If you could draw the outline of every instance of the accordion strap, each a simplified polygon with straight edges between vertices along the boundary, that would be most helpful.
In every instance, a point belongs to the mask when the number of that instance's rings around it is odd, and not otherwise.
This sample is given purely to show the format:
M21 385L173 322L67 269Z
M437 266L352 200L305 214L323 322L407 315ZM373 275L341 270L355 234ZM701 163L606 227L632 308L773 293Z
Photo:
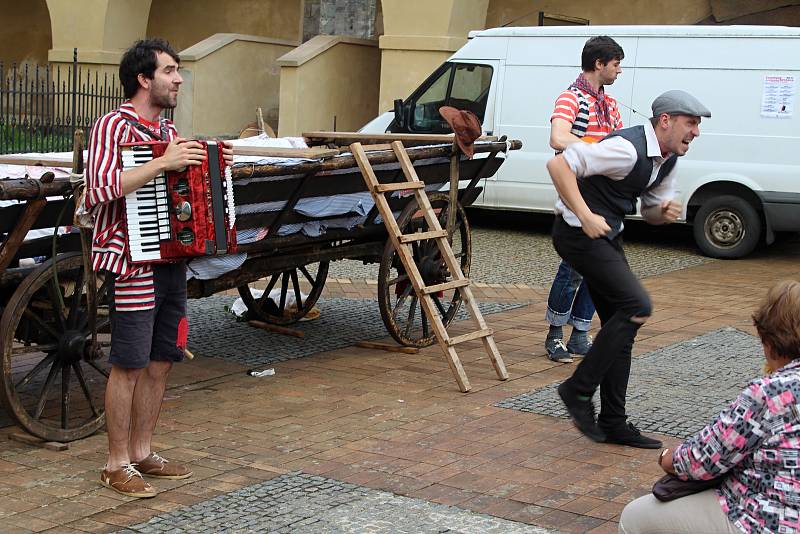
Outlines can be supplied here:
M124 120L130 124L133 127L149 136L151 139L159 141L168 141L168 130L166 126L166 121L162 118L159 119L160 129L160 135L157 135L143 124L137 121L135 121L127 117L123 116Z

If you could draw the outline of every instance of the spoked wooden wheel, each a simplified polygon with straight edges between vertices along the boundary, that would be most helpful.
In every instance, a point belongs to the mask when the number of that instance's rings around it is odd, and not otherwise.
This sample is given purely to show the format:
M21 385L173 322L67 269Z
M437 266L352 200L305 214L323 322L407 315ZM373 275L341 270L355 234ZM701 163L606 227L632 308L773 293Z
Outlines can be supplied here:
M100 334L94 344L90 324L94 323L97 332L109 332L108 308L110 279L104 282L97 279L97 309L88 310L86 300L87 279L80 253L68 253L46 261L27 276L9 300L0 320L3 356L2 399L9 412L26 431L40 438L51 441L72 441L90 435L104 424L103 400L108 373L108 366L105 348L109 345L107 334ZM97 313L94 317L90 321L90 313Z
M387 241L379 268L378 287L378 296L381 315L387 329L394 339L403 345L421 347L430 346L435 340L435 333L419 302L409 278L391 241ZM411 242L412 255L426 286L447 282L453 279L441 255L434 239ZM451 247L464 275L468 277L471 261L471 242L470 229L463 206L458 205ZM445 327L454 319L462 301L460 289L452 289L431 296ZM420 211L416 200L411 200L399 216L397 222L403 234L431 231ZM449 208L449 195L442 193L431 193L429 199L442 228L446 228Z
M322 292L327 276L330 261L322 261L293 268L270 276L258 281L237 288L241 297L248 309L248 319L255 319L278 325L287 325L295 323L304 317L311 311ZM254 296L251 288L260 292L258 297Z

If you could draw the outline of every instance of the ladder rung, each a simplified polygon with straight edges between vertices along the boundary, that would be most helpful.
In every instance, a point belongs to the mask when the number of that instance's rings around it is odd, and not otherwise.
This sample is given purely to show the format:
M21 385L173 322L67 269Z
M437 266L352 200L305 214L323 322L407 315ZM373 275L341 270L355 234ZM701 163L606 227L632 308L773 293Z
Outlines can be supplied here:
M428 295L426 294L430 294L451 289L468 286L470 284L470 280L466 278L460 279L453 280L439 284L428 286L422 288L422 293Z
M451 346L464 342L491 336L493 333L492 329L483 329L458 336L454 337L448 339L448 345Z
M425 187L425 183L421 181L416 181L414 182L400 182L385 184L376 184L374 187L374 192L379 193L383 193L404 190L422 189Z
M429 239L445 238L448 237L448 231L443 229L444 230L435 230L423 232L419 232L408 234L398 236L401 243L407 243Z

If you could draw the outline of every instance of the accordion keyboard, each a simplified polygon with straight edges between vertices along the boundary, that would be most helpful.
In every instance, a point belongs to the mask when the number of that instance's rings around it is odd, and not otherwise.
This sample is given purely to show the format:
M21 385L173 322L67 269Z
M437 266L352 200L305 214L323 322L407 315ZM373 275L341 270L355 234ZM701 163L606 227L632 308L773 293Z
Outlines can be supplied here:
M126 217L128 224L128 243L132 258L138 261L156 260L161 258L160 249L160 242L171 240L169 213L170 208L167 187L166 174L161 174L140 188L125 196ZM142 165L153 159L153 152L151 144L126 147L122 152L122 161L123 171Z

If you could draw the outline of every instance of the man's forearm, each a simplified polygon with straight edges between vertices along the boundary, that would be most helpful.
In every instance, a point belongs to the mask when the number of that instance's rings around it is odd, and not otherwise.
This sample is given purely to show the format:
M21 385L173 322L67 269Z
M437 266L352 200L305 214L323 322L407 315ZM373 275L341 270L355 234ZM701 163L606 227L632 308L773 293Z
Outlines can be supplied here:
M644 220L650 224L657 225L669 224L678 220L682 212L681 204L673 200L663 202L659 205L642 207L640 211Z
M156 158L140 166L123 171L120 176L122 195L126 195L142 187L158 175L163 173L165 169L164 165L160 158Z
M647 206L649 207L644 207L640 210L642 217L648 224L655 225L662 225L667 222L662 215L662 209L658 206Z
M568 145L581 141L582 139L569 132L563 132L552 130L550 138L550 146L554 149L560 151L565 150Z

